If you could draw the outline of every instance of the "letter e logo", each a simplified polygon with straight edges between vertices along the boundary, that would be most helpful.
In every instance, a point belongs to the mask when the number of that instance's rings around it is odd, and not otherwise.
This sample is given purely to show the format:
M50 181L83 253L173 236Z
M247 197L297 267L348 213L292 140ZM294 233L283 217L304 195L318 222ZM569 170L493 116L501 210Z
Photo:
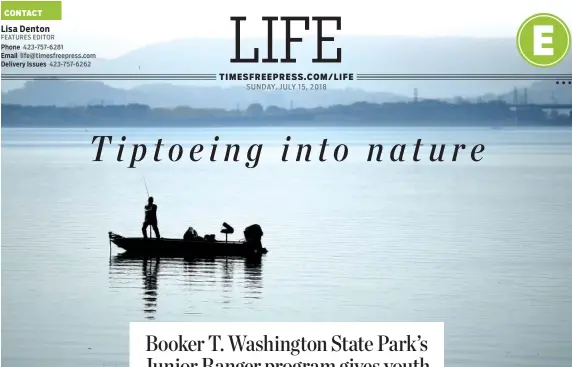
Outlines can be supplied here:
M540 13L532 16L525 20L520 27L517 34L517 47L520 54L528 63L536 67L543 68L547 68L552 67L560 63L569 53L571 44L571 35L569 29L563 20L551 14L545 13Z

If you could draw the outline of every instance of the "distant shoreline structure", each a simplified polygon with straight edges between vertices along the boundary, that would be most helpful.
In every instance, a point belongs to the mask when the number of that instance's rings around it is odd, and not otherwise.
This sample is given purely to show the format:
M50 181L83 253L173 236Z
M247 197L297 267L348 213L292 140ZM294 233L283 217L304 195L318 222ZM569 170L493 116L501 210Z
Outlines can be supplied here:
M93 105L69 107L49 106L31 106L11 104L2 104L2 122L4 127L175 127L242 126L492 126L572 126L572 105L540 105L536 104L514 105L502 101L476 102L463 101L455 103L433 100L377 103L359 102L348 105L334 105L327 107L285 109L275 106L264 107L256 102L243 110L237 109L195 108L184 106L173 108L155 108L141 104L111 105Z

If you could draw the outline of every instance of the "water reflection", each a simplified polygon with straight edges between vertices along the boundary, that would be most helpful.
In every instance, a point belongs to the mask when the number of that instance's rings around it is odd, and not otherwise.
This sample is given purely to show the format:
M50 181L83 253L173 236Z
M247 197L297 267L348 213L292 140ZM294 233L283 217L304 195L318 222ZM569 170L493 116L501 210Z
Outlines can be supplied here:
M147 313L152 314L156 312L157 304L157 278L159 271L160 259L143 259L142 273L144 288L144 297L145 305L144 312ZM150 316L146 318L154 318Z
M176 293L182 296L187 301L191 303L190 307L195 309L200 298L195 296L206 290L210 291L222 296L222 303L228 305L236 300L238 287L241 300L256 300L262 298L262 258L253 259L238 257L212 258L157 258L123 253L111 257L109 275L112 288L120 289L131 288L141 289L141 296L143 303L143 312L147 320L154 320L158 309L158 305L160 282L163 287L178 287Z

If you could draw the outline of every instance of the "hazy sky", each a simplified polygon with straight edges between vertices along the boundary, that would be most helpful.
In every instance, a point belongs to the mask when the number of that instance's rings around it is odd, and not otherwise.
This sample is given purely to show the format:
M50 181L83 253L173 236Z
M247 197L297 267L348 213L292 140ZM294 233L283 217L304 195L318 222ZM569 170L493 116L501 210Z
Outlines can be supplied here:
M184 38L234 38L234 25L228 18L233 15L248 16L248 21L243 27L244 36L255 37L264 36L266 29L259 17L265 15L342 15L342 31L333 34L373 35L450 36L497 37L514 37L520 24L530 15L540 12L551 12L564 19L568 24L572 24L572 0L477 0L397 0L393 1L355 0L348 1L304 0L273 1L269 0L99 0L63 0L64 21L45 23L50 25L60 41L64 41L68 47L83 52L97 52L99 57L115 57L139 47L154 43ZM304 32L302 23L292 30L302 37L315 31Z

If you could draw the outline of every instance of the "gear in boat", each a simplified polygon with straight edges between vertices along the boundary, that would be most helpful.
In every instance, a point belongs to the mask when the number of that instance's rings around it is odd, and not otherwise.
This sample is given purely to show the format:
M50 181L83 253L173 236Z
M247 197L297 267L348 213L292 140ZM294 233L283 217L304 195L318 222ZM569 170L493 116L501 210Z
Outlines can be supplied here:
M261 239L263 235L263 232L259 224L254 224L244 229L244 237L246 242L252 243L256 243L261 245ZM193 227L189 227L183 236L183 240L188 241L203 241L212 242L217 241L214 234L207 234L203 237L199 236L197 232ZM225 242L228 243L228 235L234 233L234 228L227 223L223 222L220 233L225 234Z

